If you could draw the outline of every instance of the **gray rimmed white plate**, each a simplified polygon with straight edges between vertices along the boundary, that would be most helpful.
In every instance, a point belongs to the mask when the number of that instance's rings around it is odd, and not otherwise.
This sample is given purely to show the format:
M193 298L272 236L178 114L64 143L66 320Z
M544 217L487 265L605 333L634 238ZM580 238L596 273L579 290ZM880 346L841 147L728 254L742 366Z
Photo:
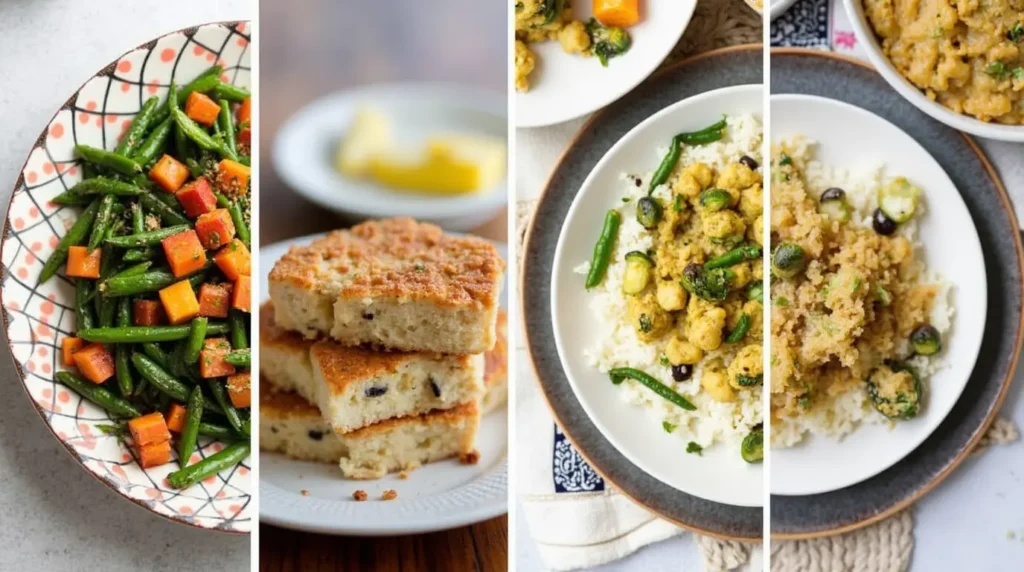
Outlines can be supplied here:
M575 446L597 472L634 501L662 517L689 529L723 538L742 540L759 540L762 532L762 508L722 505L684 493L646 473L634 464L604 437L577 400L564 371L556 349L551 302L551 283L557 242L565 217L578 190L598 162L627 132L658 111L689 97L722 88L763 82L761 46L742 46L709 52L675 65L657 74L626 96L599 113L581 129L550 177L527 235L521 289L528 346L541 388L556 419Z
M928 117L893 91L875 71L858 61L817 51L772 50L772 93L814 95L842 101L869 110L897 126L923 146L941 165L959 189L978 230L988 276L988 307L981 351L965 390L946 418L926 441L896 464L876 476L840 490L808 496L771 496L771 537L786 539L816 537L848 531L876 522L912 504L942 481L966 458L997 412L1012 379L1022 343L1022 277L1024 262L1018 224L1005 189L983 152L970 138Z

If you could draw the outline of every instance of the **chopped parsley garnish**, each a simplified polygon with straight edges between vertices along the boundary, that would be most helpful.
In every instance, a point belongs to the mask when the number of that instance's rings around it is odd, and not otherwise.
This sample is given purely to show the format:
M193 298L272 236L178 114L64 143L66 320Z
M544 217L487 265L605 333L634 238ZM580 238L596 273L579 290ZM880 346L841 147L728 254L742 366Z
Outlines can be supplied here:
M682 212L683 208L682 195L675 195L674 200L673 208L676 213Z
M1024 23L1019 23L1019 22L1010 28L1006 35L1007 39L1014 43L1021 41L1024 37Z
M662 366L668 367L671 365L669 359L664 355L663 354L660 358L660 362Z
M641 314L639 318L639 328L642 333L648 333L652 331L653 327L650 317L646 314Z
M687 445L686 452L689 453L694 453L698 455L702 455L703 447L694 441L690 441Z
M775 306L785 307L789 305L789 302L787 298L783 297L778 297L775 301Z
M1006 79L1009 75L1010 71L1004 63L1000 61L990 63L986 66L985 71L986 74L998 80Z
M791 165L792 163L792 159L788 154L782 153L780 161L780 165Z
M664 430L668 433L672 433L677 427L677 425L669 423L670 422L665 421L664 420L662 425Z
M1015 67L1012 72L1014 78L1019 81L1024 81L1024 67Z

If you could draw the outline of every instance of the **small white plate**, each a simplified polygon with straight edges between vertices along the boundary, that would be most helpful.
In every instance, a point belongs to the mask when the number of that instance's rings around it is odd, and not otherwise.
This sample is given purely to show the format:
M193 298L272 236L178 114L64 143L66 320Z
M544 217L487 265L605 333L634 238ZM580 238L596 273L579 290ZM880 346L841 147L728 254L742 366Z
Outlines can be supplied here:
M758 85L725 88L705 93L677 103L655 114L631 130L609 150L586 179L571 206L562 229L555 254L552 281L552 307L554 331L559 356L575 395L597 428L622 454L643 471L678 490L715 502L740 506L763 506L762 466L745 463L738 454L738 445L717 444L698 456L686 454L679 438L666 433L657 418L646 408L630 405L623 400L620 389L609 382L607 375L588 365L584 357L584 350L595 345L604 330L599 317L588 310L590 295L584 290L582 277L572 270L582 262L590 260L607 209L621 205L621 173L651 171L657 167L656 149L665 148L675 134L703 128L723 115L762 114L763 87Z
M260 522L298 530L328 534L367 536L388 536L423 533L469 525L507 513L508 449L507 407L501 407L482 418L477 438L477 449L482 455L477 465L462 465L455 459L428 464L411 472L405 481L392 474L378 480L352 480L343 478L336 465L297 461L276 453L260 451ZM323 235L317 234L288 240L260 248L260 302L267 300L268 275L274 264L290 247L305 244ZM379 501L382 491L394 489L399 495L395 501ZM352 500L353 491L365 490L370 498L363 503ZM502 256L507 259L507 244L495 243ZM507 292L502 291L501 306L507 308Z
M691 18L696 6L696 0L647 0L642 3L641 21L628 29L633 44L626 54L610 59L607 67L602 67L596 57L585 58L565 53L557 41L529 44L536 57L536 67L530 76L531 89L525 93L516 92L516 127L540 127L564 122L600 109L624 95L650 75L665 59L682 35ZM574 17L585 22L592 16L591 1L575 2L573 7Z
M919 221L919 239L927 266L953 285L949 300L955 310L951 331L943 336L942 369L924 379L925 398L917 418L890 424L863 425L840 441L812 435L793 448L771 450L771 494L808 495L839 489L866 480L895 464L921 444L945 418L961 394L971 374L981 346L987 308L987 282L985 265L976 227L956 187L932 156L898 127L866 110L830 99L801 95L773 95L771 99L772 141L800 134L816 143L814 160L853 170L869 169L884 163L888 176L904 175L924 190L926 211Z
M403 143L414 143L436 133L461 133L483 135L507 140L507 98L503 95L465 86L417 84L378 84L343 91L323 97L307 105L286 121L276 136L271 154L276 171L286 183L304 197L330 210L366 218L381 218L407 216L434 223L451 230L469 230L489 220L507 204L507 186L505 178L495 187L471 194L451 197L436 197L400 192L365 181L352 180L338 173L333 165L336 149L359 109L370 106L390 116L393 121L396 139Z

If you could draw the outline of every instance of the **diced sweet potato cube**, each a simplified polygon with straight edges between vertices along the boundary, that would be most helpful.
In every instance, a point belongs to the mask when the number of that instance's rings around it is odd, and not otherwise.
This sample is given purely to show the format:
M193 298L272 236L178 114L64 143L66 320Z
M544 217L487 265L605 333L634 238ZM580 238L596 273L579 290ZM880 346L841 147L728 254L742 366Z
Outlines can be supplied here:
M237 239L234 239L218 251L213 260L229 280L235 281L241 276L249 276L251 271L251 263L250 254L244 243Z
M221 110L220 105L208 96L202 93L196 92L192 92L188 97L185 104L185 111L186 115L195 121L208 127L213 125L216 121Z
M162 304L155 300L136 300L133 304L133 323L137 326L151 326L160 325L166 322L166 316Z
M188 217L195 218L205 213L211 212L216 208L217 200L207 178L202 177L187 184L174 194L184 209Z
M94 249L90 252L86 246L70 246L68 252L67 267L66 274L70 277L95 279L99 278L102 253L102 250L98 248Z
M207 262L206 254L196 232L190 229L163 239L162 244L167 261L175 277L182 277L193 273L201 269Z
M206 378L221 377L235 374L236 370L234 366L224 361L224 357L230 352L231 347L226 338L207 338L204 342L204 349L200 351L199 368L201 377Z
M251 312L251 278L248 276L240 276L234 284L232 295L232 308L246 312Z
M74 367L75 365L73 358L73 354L85 345L85 341L83 339L75 337L66 337L62 339L62 364L66 367Z
M187 167L169 155L164 154L149 172L149 177L161 187L168 192L173 193L179 190L189 176L189 171Z
M141 467L145 469L160 466L169 463L171 459L171 444L169 440L161 442L137 447L137 451Z
M83 376L90 381L97 384L102 383L114 375L115 371L114 358L110 351L100 343L91 343L74 352L73 359L75 365Z
M190 284L186 279L165 288L159 291L159 296L169 322L173 325L181 324L191 319L199 314L199 304Z
M200 315L206 317L227 318L229 310L230 295L232 288L231 284L225 283L216 285L205 283L200 286L199 297Z
M228 209L219 208L199 216L195 224L195 229L201 243L205 248L213 250L227 244L234 238L236 230Z
M248 372L243 372L228 377L226 381L227 390L232 403L237 408L249 408L251 405L251 374Z
M248 184L251 172L251 168L247 166L229 159L224 159L219 162L217 169L217 186L224 192L230 195L235 196L245 194L248 188Z
M237 121L239 125L246 123L251 123L251 97L248 97L243 100L238 109L237 114Z
M183 406L177 403L172 403L167 416L167 427L171 432L180 433L184 428L187 415L187 409Z
M136 446L142 446L166 441L170 440L171 436L164 418L160 412L155 412L144 415L132 419L128 421L128 426Z

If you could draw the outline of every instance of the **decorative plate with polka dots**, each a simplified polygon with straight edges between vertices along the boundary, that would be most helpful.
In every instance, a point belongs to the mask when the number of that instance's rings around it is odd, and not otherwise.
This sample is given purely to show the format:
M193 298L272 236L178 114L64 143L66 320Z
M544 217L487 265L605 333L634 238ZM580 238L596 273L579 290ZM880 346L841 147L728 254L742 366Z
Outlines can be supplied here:
M161 516L201 528L248 534L253 523L249 461L184 490L174 490L165 477L179 466L177 461L143 471L132 449L116 436L105 434L102 427L112 423L106 412L54 380L55 370L61 369L60 342L75 331L74 287L63 271L40 286L38 276L48 258L81 209L56 205L50 200L82 179L81 167L73 152L76 143L113 149L146 99L154 95L165 97L172 81L182 86L217 62L225 68L221 80L248 87L250 83L250 23L226 22L200 26L168 34L126 53L87 81L58 111L33 146L16 184L9 208L2 247L2 312L12 356L31 401L56 437L83 467L119 494ZM222 443L201 437L193 461L222 450Z

